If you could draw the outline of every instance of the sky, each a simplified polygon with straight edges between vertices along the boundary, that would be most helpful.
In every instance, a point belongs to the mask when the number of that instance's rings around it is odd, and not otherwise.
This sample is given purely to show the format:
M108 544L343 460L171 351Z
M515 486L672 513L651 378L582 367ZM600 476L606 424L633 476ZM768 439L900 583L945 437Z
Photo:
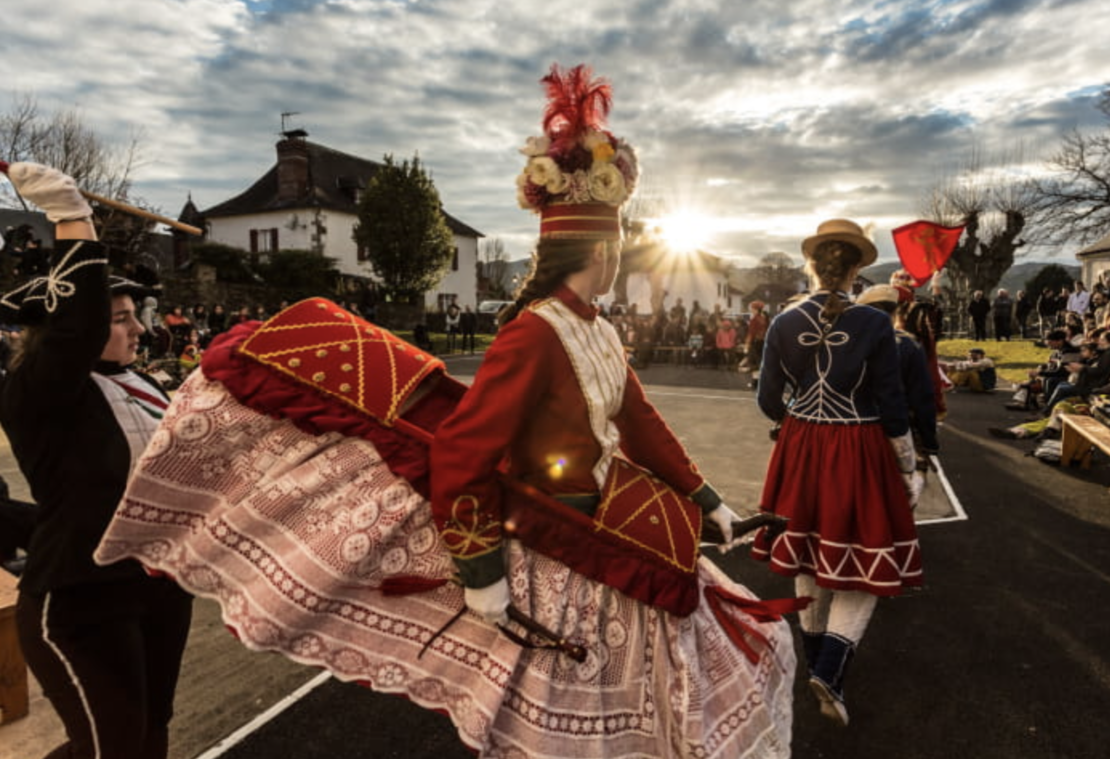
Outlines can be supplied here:
M889 230L922 216L925 193L980 154L988 164L1021 156L1021 172L1039 172L1068 131L1106 128L1094 99L1110 85L1110 4L1104 0L620 0L265 0L4 0L8 31L0 47L0 116L20 97L33 96L42 112L71 107L105 141L122 146L137 137L143 160L134 173L133 195L176 217L190 196L202 211L244 190L275 163L274 145L284 127L308 131L310 141L369 159L419 157L432 174L447 212L503 244L511 260L527 257L538 230L538 218L517 206L515 180L525 161L518 149L540 130L544 101L539 81L554 62L567 67L585 62L613 85L610 130L636 147L641 164L640 203L666 217L693 219L704 249L748 266L773 250L799 257L799 242L827 218L846 217L872 226L883 260L894 260ZM1041 252L1071 259L1075 250Z

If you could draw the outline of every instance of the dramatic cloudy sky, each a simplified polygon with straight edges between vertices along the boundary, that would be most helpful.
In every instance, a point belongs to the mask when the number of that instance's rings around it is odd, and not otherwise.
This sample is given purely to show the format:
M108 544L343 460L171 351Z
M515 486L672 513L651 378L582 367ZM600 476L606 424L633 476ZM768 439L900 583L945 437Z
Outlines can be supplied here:
M521 0L4 0L7 33L0 49L0 113L18 96L32 94L44 110L73 105L98 135L122 142L141 129L145 160L136 175L135 193L175 216L190 193L202 210L244 189L272 165L283 112L296 112L287 125L309 131L311 141L368 158L419 156L431 170L448 211L491 237L501 238L513 259L526 256L538 224L516 205L514 181L524 161L516 149L538 132L543 103L538 81L552 63L589 63L614 84L611 129L641 153L644 196L703 215L709 250L749 261L773 250L798 251L798 242L824 218L845 216L876 224L876 237L889 256L889 229L918 217L923 191L964 162L974 148L989 156L1023 150L1032 170L1069 129L1105 126L1093 98L1110 83L1110 2L1095 0Z

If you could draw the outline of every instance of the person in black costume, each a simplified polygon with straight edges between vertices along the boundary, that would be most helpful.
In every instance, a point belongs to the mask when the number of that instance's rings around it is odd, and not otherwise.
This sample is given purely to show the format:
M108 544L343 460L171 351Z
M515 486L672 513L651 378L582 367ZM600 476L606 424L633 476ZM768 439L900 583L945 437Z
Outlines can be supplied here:
M165 759L177 679L191 619L192 598L167 579L148 576L137 562L125 562L104 567L94 564L93 553L122 496L130 472L169 402L159 385L127 368L135 357L142 328L135 315L135 301L144 291L137 283L109 275L106 250L97 243L89 208L70 177L39 164L15 163L8 175L22 196L38 205L56 225L55 259L48 276L31 280L0 298L1 320L26 325L25 336L0 394L0 421L37 506L16 614L21 647L31 669L63 723L68 740L48 754L48 758Z

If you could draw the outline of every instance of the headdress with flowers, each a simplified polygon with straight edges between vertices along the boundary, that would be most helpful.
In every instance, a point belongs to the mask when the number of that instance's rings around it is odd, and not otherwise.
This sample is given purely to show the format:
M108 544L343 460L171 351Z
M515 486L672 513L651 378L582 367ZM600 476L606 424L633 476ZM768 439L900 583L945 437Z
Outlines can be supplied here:
M631 146L604 129L612 101L610 84L602 79L592 79L592 70L583 63L565 72L556 63L542 80L548 101L543 120L544 135L529 138L521 151L529 160L517 180L519 206L541 215L541 237L619 238L619 208L634 192L639 170L635 153Z

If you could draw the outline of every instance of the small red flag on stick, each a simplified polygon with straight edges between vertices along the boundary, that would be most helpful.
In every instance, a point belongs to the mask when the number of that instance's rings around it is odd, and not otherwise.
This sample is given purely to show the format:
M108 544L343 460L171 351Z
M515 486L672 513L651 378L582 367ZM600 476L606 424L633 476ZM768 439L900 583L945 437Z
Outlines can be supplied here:
M964 229L963 225L955 227L948 227L927 221L920 220L902 226L892 231L895 246L904 268L915 280L915 287L919 287L935 274L943 268L957 244Z

